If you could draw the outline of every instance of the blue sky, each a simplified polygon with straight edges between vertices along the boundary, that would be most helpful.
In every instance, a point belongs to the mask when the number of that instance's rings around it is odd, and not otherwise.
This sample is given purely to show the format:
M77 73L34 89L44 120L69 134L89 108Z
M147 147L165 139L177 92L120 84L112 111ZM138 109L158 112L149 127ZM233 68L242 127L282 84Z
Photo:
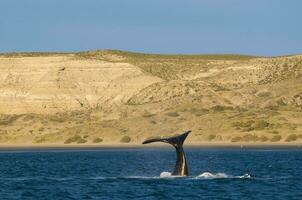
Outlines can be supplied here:
M233 53L271 56L302 53L302 0L297 0L0 0L0 52L27 51L79 51L99 49L115 49L154 53L187 54Z

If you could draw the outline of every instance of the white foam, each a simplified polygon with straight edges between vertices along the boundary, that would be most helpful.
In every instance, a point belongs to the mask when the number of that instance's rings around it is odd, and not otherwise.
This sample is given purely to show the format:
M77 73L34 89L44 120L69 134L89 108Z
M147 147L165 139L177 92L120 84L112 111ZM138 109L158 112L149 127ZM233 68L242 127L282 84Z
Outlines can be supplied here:
M209 179L222 178L228 178L229 176L227 174L223 173L219 173L213 174L209 172L205 172L197 176L199 178Z
M169 172L162 172L161 171L160 176L130 176L112 177L103 177L101 176L88 178L91 179L167 179L182 178L186 180L199 179L228 179L226 178L235 179L247 179L252 177L248 174L246 174L239 176L237 176L229 175L225 173L215 173L205 172L197 176L176 176L171 174L173 173Z
M250 178L252 177L248 174L245 174L240 176L236 176L230 175L223 173L215 173L205 172L201 174L196 177L196 178L207 179L216 179L231 178Z
M245 174L241 176L236 176L239 178L252 178L250 174Z
M172 177L172 174L169 172L162 172L160 175L161 178L167 178Z

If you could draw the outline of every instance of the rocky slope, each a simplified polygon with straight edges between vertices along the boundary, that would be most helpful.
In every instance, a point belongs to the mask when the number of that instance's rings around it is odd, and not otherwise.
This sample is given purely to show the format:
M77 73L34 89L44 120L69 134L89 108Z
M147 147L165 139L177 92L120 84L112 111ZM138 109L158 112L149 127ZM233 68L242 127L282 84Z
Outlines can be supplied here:
M38 53L4 54L0 55L0 144L47 144L51 143L60 144L116 143L123 142L138 143L147 137L174 134L187 129L193 129L192 135L188 141L192 143L197 142L297 142L302 141L302 59L301 55L269 58L234 55L164 55L144 54L107 50L64 54L56 53Z

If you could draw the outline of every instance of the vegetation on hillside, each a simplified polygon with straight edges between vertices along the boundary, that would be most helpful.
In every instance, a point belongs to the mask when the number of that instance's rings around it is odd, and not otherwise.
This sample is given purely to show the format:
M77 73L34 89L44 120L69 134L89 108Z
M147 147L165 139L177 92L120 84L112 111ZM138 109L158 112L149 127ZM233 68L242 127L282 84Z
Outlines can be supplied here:
M13 62L15 58L60 55L71 62L65 66L64 62L51 61L55 64L55 71L47 74L47 83L55 82L49 90L55 103L63 101L56 91L64 91L63 95L90 100L96 101L94 105L81 107L76 110L65 110L55 113L44 113L0 114L0 143L17 143L23 140L35 143L87 144L85 143L103 144L107 142L126 143L139 143L145 138L156 136L161 137L178 133L189 128L193 131L189 138L188 142L259 142L302 142L302 87L302 56L295 56L270 58L236 55L169 55L147 54L119 51L106 50L83 52L73 54L47 53L21 53L1 54L0 57L9 57L13 59L4 59L2 66L6 66L8 62ZM12 91L17 91L20 85L24 86L20 73L10 73L0 76L1 82L14 84L2 84L0 89L3 94L8 94ZM93 71L92 75L82 78L83 74L88 74L82 69L77 69L81 64L85 67L87 63L91 63L98 70L105 63L107 68L113 67L115 71L106 72L97 74ZM130 94L122 94L118 89L125 85L129 87L134 87L146 81L146 77L154 78L154 82L135 90ZM26 105L31 99L26 99L30 94L31 89L26 95L19 97L20 93L13 94L9 99L20 100L20 105ZM96 76L104 75L104 79L90 87L89 83L95 82ZM114 77L117 70L126 70L132 67L127 73ZM133 72L133 67L136 70L130 86L126 84ZM100 98L109 94L111 91L113 95L101 101ZM137 80L137 74L145 74L143 78ZM34 66L40 66L32 60ZM75 70L71 72L73 66ZM73 81L78 78L78 82Z

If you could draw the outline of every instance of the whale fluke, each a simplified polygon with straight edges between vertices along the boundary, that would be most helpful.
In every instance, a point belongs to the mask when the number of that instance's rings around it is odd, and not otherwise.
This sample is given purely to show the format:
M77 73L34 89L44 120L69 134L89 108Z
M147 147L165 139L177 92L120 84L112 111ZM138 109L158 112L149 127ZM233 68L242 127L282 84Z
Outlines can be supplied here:
M154 138L143 141L143 144L146 144L156 142L161 142L168 143L174 146L176 150L177 158L177 160L175 166L174 171L172 174L172 175L183 176L187 176L188 174L188 170L187 163L185 155L183 148L183 144L188 135L191 131L189 130L179 135L170 137L162 138Z

